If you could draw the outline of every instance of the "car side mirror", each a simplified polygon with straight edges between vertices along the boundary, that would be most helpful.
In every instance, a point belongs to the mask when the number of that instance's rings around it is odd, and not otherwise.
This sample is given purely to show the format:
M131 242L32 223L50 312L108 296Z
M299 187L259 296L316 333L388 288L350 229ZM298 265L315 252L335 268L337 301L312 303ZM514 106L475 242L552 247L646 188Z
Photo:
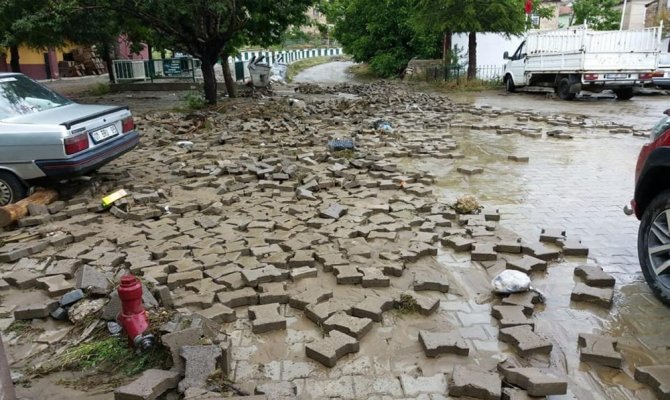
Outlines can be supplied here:
M509 55L508 51L505 51L503 55L503 59L507 60L508 58L509 60Z
M668 109L664 111L664 114L670 116L670 109Z

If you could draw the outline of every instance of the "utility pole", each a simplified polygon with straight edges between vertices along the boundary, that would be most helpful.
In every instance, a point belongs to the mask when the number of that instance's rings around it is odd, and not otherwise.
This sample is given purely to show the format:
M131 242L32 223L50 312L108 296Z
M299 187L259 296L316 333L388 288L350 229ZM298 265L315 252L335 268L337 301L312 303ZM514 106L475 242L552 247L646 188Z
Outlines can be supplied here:
M623 5L621 17L620 27L620 31L623 30L624 20L626 12L627 2L627 0L624 0Z

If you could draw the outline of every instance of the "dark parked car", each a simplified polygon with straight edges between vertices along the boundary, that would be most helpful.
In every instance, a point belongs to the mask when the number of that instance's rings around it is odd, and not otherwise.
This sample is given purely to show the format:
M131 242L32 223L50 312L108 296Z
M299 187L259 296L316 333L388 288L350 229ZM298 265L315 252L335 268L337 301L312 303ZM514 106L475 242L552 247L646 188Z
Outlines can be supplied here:
M62 179L91 172L135 147L140 140L130 111L125 107L77 104L67 99L21 74L11 73L0 73L0 206L25 198L29 182L39 179L49 178Z
M666 110L664 117L655 126L651 132L650 141L643 146L637 161L634 199L624 211L628 214L634 213L641 222L638 234L638 255L643 274L647 282L657 297L666 304L670 306L670 110Z

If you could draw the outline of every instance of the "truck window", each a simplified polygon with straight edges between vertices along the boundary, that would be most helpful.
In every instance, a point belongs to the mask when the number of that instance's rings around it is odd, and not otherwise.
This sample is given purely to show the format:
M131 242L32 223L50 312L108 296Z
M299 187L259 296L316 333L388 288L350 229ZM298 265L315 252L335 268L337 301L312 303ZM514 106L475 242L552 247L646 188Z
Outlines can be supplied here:
M525 58L526 54L525 53L525 40L519 47L516 51L512 57L512 60L517 60Z

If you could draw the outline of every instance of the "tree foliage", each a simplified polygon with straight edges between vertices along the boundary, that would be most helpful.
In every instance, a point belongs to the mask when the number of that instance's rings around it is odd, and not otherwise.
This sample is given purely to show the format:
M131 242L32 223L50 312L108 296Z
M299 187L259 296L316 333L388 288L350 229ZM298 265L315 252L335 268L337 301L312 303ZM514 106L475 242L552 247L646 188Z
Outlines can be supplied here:
M587 23L592 29L599 30L615 30L619 28L621 17L621 11L619 7L620 0L576 0L572 5L574 15L572 24L577 25Z

